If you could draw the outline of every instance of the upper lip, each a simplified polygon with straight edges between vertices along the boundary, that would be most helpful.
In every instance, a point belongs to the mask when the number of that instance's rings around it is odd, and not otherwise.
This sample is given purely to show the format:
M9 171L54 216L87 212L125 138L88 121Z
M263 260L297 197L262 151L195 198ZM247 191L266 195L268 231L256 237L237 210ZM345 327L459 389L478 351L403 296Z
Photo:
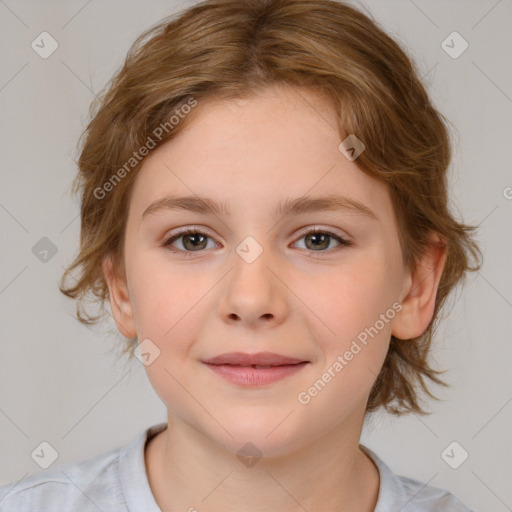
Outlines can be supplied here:
M277 366L302 363L307 361L300 359L289 357L274 353L268 352L263 352L252 354L237 352L228 352L209 359L203 360L203 363L215 365L230 365L249 366L253 365L264 366Z

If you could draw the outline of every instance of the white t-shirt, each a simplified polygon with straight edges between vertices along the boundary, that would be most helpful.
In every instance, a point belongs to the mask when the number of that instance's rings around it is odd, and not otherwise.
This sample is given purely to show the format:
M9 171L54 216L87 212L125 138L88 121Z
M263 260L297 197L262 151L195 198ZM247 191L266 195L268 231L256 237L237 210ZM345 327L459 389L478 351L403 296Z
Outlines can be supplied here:
M146 441L166 428L166 423L161 423L142 431L132 443L85 460L54 466L19 481L0 486L0 512L63 512L67 511L92 512L161 512L150 489L145 468L144 452ZM380 483L378 501L374 512L443 512L472 512L455 497L446 490L427 486L419 481L393 474L389 467L373 452L364 446L359 445L377 465L380 476ZM196 509L202 509L198 503Z

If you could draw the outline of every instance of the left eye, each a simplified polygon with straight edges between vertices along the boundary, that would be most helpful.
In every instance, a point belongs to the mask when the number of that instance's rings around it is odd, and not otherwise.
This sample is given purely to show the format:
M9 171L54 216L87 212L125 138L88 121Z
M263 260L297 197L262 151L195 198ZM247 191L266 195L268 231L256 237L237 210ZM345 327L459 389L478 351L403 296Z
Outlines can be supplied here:
M189 253L199 251L205 248L206 239L211 238L204 233L194 230L188 230L176 234L167 239L163 246L168 246L172 252L184 252L188 256L192 255ZM183 247L185 247L185 250L181 249L177 250L171 247L172 243L180 239L184 239L185 243L182 242Z
M168 248L174 253L182 253L187 256L191 256L195 252L199 252L206 247L208 239L213 240L209 236L202 232L190 229L173 235L166 240L163 245ZM297 240L306 239L306 249L310 249L314 252L327 252L326 249L330 246L333 239L338 242L338 246L332 250L338 250L344 247L350 247L352 243L329 231L316 229L313 229L301 235L301 237ZM176 248L171 244L183 238L181 243L184 249ZM214 247L216 246L214 241Z
M318 251L317 249L327 249L330 245L330 243L333 239L338 242L338 246L334 250L344 247L349 247L352 243L329 231L315 229L309 231L301 236L299 240L303 239L307 240L305 244L307 249L314 248L314 252L327 252L323 250Z

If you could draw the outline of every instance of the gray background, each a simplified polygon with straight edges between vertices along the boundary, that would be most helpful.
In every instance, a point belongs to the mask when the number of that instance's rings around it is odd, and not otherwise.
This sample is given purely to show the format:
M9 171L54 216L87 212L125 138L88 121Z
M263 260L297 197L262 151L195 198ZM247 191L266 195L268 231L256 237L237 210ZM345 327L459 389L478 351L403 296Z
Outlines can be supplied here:
M75 172L76 142L87 120L90 101L121 64L134 37L161 18L194 2L150 1L0 1L1 75L0 79L1 179L0 199L1 245L0 301L1 321L0 365L0 485L42 471L30 455L43 440L49 442L59 454L56 464L84 459L130 442L142 429L166 419L165 408L152 389L138 360L128 367L111 349L119 339L112 322L90 331L73 318L74 303L59 293L57 283L63 269L77 252L79 232L78 202L68 192ZM430 403L431 416L395 418L379 414L370 419L361 441L379 454L396 473L419 479L434 486L447 488L474 510L512 511L512 447L510 436L512 419L511 352L511 241L512 176L510 172L511 122L511 0L486 1L367 0L354 4L370 11L378 22L407 48L423 74L435 104L457 127L450 178L453 208L467 223L480 225L479 237L486 261L480 272L469 277L466 287L454 294L452 314L438 331L434 357L453 387L436 391L443 401ZM60 46L48 59L42 59L30 46L42 31L48 31ZM455 30L469 43L469 48L456 59L449 57L440 43ZM440 454L454 440L470 454L458 469L450 468ZM31 250L45 236L57 247L57 253L43 262Z

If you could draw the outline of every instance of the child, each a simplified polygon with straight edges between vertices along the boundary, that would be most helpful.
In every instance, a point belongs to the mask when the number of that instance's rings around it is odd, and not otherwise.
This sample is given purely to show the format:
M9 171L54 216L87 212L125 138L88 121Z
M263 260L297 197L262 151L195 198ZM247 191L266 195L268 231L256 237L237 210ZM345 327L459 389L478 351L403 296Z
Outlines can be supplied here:
M406 53L368 17L344 3L327 0L211 0L196 5L140 36L102 99L84 135L76 187L81 193L81 249L68 271L80 270L79 282L61 284L61 292L78 300L77 317L88 325L100 319L87 312L83 304L88 292L109 303L116 326L126 338L126 351L142 361L153 387L168 409L167 422L147 428L132 444L83 461L57 466L0 489L0 511L68 510L139 511L359 511L468 511L451 493L393 473L376 454L359 443L365 415L382 407L393 414L423 413L417 386L430 395L426 379L444 385L428 359L433 330L446 297L468 272L479 268L480 249L471 236L472 227L456 222L449 210L446 172L452 155L444 117L435 110Z

